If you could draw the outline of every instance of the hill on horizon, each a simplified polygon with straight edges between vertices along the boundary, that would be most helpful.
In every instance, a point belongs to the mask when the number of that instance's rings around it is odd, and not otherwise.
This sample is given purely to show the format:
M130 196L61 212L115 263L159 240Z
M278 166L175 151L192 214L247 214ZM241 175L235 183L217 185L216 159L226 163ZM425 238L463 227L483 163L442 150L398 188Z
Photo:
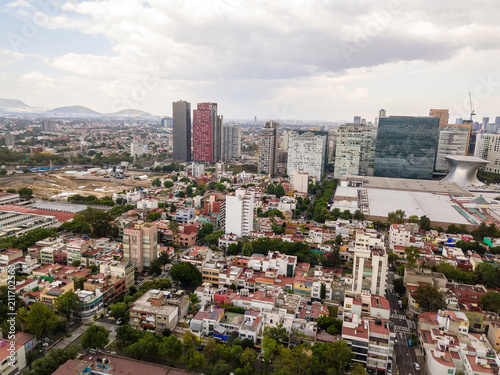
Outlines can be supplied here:
M61 114L70 114L89 115L101 115L101 113L95 111L89 108L82 106L74 105L76 106L67 106L55 108L46 112L46 113Z

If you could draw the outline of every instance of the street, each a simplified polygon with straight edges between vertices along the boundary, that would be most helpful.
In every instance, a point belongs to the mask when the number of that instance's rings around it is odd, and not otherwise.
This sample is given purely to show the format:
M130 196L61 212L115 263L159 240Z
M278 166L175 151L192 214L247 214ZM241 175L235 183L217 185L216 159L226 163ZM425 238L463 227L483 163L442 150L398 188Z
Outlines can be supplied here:
M409 375L421 372L415 371L413 363L417 361L422 369L424 364L418 362L414 347L409 345L408 341L415 330L415 326L414 322L406 317L405 311L399 308L397 297L392 284L392 280L394 279L394 273L389 271L386 297L389 301L391 309L391 315L390 319L394 326L394 330L396 334L397 343L394 347L393 365L392 370L393 374Z

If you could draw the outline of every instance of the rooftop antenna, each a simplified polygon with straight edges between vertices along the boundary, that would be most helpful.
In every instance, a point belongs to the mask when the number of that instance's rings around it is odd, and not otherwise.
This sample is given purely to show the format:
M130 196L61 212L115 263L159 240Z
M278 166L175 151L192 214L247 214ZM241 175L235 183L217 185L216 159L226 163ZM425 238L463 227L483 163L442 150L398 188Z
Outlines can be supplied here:
M470 106L471 111L470 114L470 120L472 123L472 118L475 114L476 115L473 109L472 104L471 96L471 92L469 92Z

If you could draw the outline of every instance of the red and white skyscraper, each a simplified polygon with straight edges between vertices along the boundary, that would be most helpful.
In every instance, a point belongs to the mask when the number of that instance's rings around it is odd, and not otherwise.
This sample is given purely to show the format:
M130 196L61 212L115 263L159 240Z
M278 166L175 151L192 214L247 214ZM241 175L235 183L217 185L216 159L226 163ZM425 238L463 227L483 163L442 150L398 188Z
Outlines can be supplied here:
M222 116L217 116L217 103L197 103L197 109L193 111L193 161L210 162L216 162L221 160L221 136Z

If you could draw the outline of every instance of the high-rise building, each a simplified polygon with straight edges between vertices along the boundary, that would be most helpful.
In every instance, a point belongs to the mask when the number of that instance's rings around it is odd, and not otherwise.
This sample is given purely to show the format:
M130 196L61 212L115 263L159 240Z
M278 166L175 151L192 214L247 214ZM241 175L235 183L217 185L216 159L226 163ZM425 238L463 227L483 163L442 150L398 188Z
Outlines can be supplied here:
M288 146L290 131L285 131L283 132L282 147L283 151L287 152L288 150Z
M192 174L194 178L197 178L203 175L204 175L204 164L200 163L193 163L192 166Z
M309 174L309 176L314 177L319 180L321 180L326 164L328 137L328 132L312 131L308 131L306 132L296 132L290 135L288 151L287 173L290 177L291 171L301 171Z
M489 161L490 163L482 168L487 172L500 173L500 134L490 134L480 133L482 134L477 134L476 139L474 156L484 159Z
M226 195L225 216L225 233L235 234L239 237L246 236L253 230L254 208L254 198L253 194L249 193L244 189L237 189L234 195Z
M171 117L166 117L161 119L161 126L167 128L172 128L173 126L173 118Z
M447 109L431 109L430 112L429 116L432 117L438 117L439 119L439 128L443 128L447 126L449 119L449 110Z
M336 144L338 133L336 132L329 132L328 139L328 148L327 163L330 164L334 164L336 151Z
M360 293L364 290L378 295L385 296L388 260L388 255L386 251L382 249L367 250L365 249L356 249L354 254L353 267L353 278L352 291Z
M6 132L4 136L5 140L5 144L7 147L12 146L14 146L15 142L14 141L14 135L12 133L8 132Z
M463 118L457 118L455 124L462 124L463 122Z
M481 129L486 129L487 124L488 126L489 121L489 117L483 117L481 125Z
M380 109L379 112L379 117L385 117L386 115L386 110L384 109Z
M217 103L207 102L209 103L197 103L197 109L193 111L193 161L212 162L221 161L222 117L217 115Z
M431 179L434 168L439 139L439 118L431 117L389 116L389 117L380 118L377 136L374 170L374 176L384 177L426 179Z
M377 129L365 125L355 124L346 124L339 127L337 134L334 173L334 178L340 178L345 175L362 176L373 175L373 171L375 155L375 143L377 135Z
M42 124L42 130L46 132L56 131L55 130L55 122L52 120L44 120Z
M449 164L445 158L446 156L455 155L467 156L469 133L465 127L451 125L439 131L439 140L436 161L436 165L435 169L438 171L448 172L450 169Z
M138 272L142 272L144 268L149 268L157 256L157 226L155 222L139 222L125 228L123 232L123 257L126 262L132 262Z
M500 116L497 116L495 119L495 124L499 125L500 127Z
M241 157L241 124L223 124L222 129L222 160L237 159Z
M189 102L180 100L172 103L173 107L173 159L175 160L188 162L191 161L191 105Z
M277 145L279 123L275 121L266 122L265 126L262 130L259 139L259 146L258 150L259 154L258 171L259 173L262 172L266 174L275 175L277 172L277 159L278 143Z
M309 175L300 171L292 171L290 175L290 179L291 187L294 191L307 194L308 190L308 181Z
M354 118L353 123L356 124L361 124L361 116L354 116Z

